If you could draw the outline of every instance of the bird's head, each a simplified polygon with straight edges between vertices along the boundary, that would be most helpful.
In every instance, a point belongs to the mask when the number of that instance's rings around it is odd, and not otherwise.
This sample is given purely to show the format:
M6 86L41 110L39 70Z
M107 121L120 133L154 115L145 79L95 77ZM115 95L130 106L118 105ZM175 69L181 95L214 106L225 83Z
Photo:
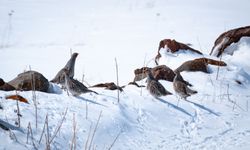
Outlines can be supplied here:
M147 75L147 81L154 80L155 78L153 76L151 69L147 68L149 69L145 69L143 72Z
M79 54L80 53L74 53L73 52L72 57L76 58Z

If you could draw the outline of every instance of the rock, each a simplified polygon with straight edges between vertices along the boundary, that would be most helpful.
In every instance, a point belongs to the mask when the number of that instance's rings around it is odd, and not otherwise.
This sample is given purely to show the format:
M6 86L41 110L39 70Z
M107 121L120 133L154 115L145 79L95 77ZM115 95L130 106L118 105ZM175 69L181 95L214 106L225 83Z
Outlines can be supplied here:
M137 81L139 81L145 78L146 78L146 71L147 69L151 69L152 74L155 79L158 80L164 80L168 81L173 82L175 76L175 72L170 68L165 65L159 65L161 66L157 66L153 68L145 67L138 69L137 68L134 72L135 74L134 82ZM181 78L183 82L189 86L193 86L190 83Z
M26 91L33 90L45 92L48 92L49 86L49 82L42 74L35 71L28 71L20 74L14 79L7 83L14 87L18 90L22 90ZM34 87L34 88L31 87L35 86Z
M202 54L201 52L190 47L186 44L179 42L178 42L173 39L174 40L168 39L163 39L165 40L161 40L159 44L158 51L158 53L156 57L155 58L155 62L158 66L158 62L161 56L160 52L161 48L163 48L167 47L167 51L173 53L174 53L180 50L188 50L198 54Z
M0 79L0 86L4 85L5 83L3 79L1 77Z
M5 91L11 91L16 90L14 87L7 83L6 84L4 80L0 78L0 90Z
M5 91L11 91L16 90L15 87L14 87L7 83L3 84L5 85L0 86L0 90Z
M242 37L250 37L250 26L244 26L246 27L242 27L230 30L221 34L216 40L214 43L214 45L210 53L210 55L217 56L215 57L220 57L222 53L223 53L225 49L233 43L237 43Z
M206 58L199 58L197 59L196 59L184 62L184 63L175 70L175 72L190 71L201 71L205 73L209 73L208 68L207 69L208 64L213 65L220 66L224 66L228 65L224 62Z
M153 68L152 69L152 73L155 79L158 80L163 80L170 81L172 82L175 76L175 75L174 71L165 65L159 65L161 66L157 66Z
M174 78L175 74L172 69L171 69L165 65L159 65L161 66L157 66L153 68L145 67L139 68L141 69L136 69L134 72L135 76L134 78L134 82L137 81L139 81L147 77L146 72L146 71L150 69L154 78L157 80L165 80L170 81L172 82Z

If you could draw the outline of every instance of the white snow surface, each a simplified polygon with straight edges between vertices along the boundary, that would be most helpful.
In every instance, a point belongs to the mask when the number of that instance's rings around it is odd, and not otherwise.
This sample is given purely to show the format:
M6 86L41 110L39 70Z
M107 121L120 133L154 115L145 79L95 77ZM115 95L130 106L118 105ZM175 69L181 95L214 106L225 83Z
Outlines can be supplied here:
M63 0L0 0L0 77L7 81L11 80L19 73L30 68L41 73L50 80L66 63L70 56L70 50L80 53L76 60L75 78L81 79L84 73L86 83L93 84L100 82L116 81L114 58L117 58L119 67L119 81L122 86L133 80L133 70L143 66L144 62L151 67L153 66L153 59L157 52L158 43L161 39L170 38L186 43L191 43L194 48L201 49L205 56L214 59L218 59L208 55L215 39L223 32L232 28L249 25L249 19L250 2L246 0L236 1L230 0L214 1L206 0L202 1L160 0L77 0L73 1ZM70 149L73 135L73 116L75 116L76 128L76 149L84 149L90 130L91 136L101 112L101 117L94 137L92 149L109 149L113 142L112 149L125 150L146 149L209 149L246 150L250 149L250 113L249 109L250 89L250 48L249 43L242 39L237 45L233 55L223 55L222 60L227 63L227 67L220 67L209 65L210 74L199 72L181 72L183 78L191 83L198 94L188 97L188 101L180 100L179 102L173 90L172 82L160 81L174 95L162 97L158 100L151 96L145 88L138 88L132 85L126 86L120 94L120 102L117 101L117 91L110 91L99 88L90 88L100 94L83 94L78 97L74 97L59 89L58 85L52 85L59 90L58 94L49 94L35 91L38 106L37 129L36 124L35 110L31 91L18 93L29 100L29 104L19 103L21 118L20 130L5 131L0 128L0 149L17 149L21 150L34 149L46 149L46 141L44 135L39 145L46 115L48 116L49 138L51 139L62 119L63 113L68 110L59 132L50 145L53 150ZM0 120L15 126L17 118L15 101L6 100L5 96L16 93L0 91L0 104L3 108L0 112ZM193 53L180 51L176 54L169 54L161 51L163 55L159 62L174 69L184 62L201 56ZM27 138L28 126L30 122L33 133L34 147L31 137ZM146 85L145 80L137 83ZM118 139L114 141L118 134Z

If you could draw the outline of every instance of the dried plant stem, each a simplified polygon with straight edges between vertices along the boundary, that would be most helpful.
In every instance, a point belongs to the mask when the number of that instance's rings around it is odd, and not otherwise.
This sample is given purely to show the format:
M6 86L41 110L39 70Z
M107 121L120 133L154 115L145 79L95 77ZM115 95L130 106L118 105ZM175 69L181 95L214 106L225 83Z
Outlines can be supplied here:
M73 136L72 137L70 150L75 150L76 148L76 127L75 114L73 114Z
M84 80L85 76L83 72L82 79L82 83L84 83Z
M49 139L49 144L51 144L60 130L63 123L66 117L67 112L68 108L66 108L66 109L63 116L56 129L50 140Z
M48 117L47 117L45 122L46 126L47 131L46 129L47 133L45 134L46 140L46 146L47 150L50 150L50 146L49 137L50 137L49 132L49 126Z
M88 103L89 102L85 101L86 108L86 112L85 117L87 121L88 118Z
M97 128L99 124L100 119L101 117L102 111L101 111L98 118L97 122L92 135L89 146L89 150L91 150L91 148L95 134L97 130Z
M37 104L37 99L35 89L36 91L35 79L33 74L31 72L31 80L32 94L32 98L35 109L35 115L36 129L38 128L38 112L37 109L38 111ZM29 66L30 72L31 70L31 66Z
M87 84L88 87L92 86L86 81L85 80L85 76L84 71L82 77L81 81L83 84Z
M244 109L236 103L236 99L235 101L231 100L229 92L229 84L227 84L227 93L228 101L232 103L233 103L233 111L235 108L235 106L237 106L242 110L244 111Z
M219 73L220 69L220 66L218 64L216 76L216 80L218 80ZM220 57L220 62L222 59L222 54Z
M28 129L27 138L26 144L27 143L28 145L28 140L30 135L34 149L38 150L37 149L37 147L34 142L34 138L32 129L30 121L27 128Z
M197 41L199 45L199 49L202 50L199 38L197 35Z
M9 130L9 135L12 140L14 139L17 143L18 142L17 138L14 132L11 131L13 130Z
M70 48L70 55L71 57L73 53L72 52L72 48Z
M146 60L146 56L148 55L145 54L143 65L144 68L145 66ZM140 96L142 96L142 91L143 87L141 86L140 89ZM141 78L141 84L142 86L142 81L143 83L142 77L144 73L142 71ZM135 82L135 81L134 80L134 82Z
M122 129L117 135L112 143L108 149L108 150L112 150L111 149L114 145L117 140L121 134L122 133Z
M21 116L20 111L19 104L18 100L16 100L17 112L18 123L17 121L18 125L19 129L21 125L21 119L20 118ZM17 91L16 94L17 96Z
M48 138L46 134L45 135L46 147L46 149L44 150L50 150L50 147L48 142Z
M27 128L27 135L26 144L28 144L28 138L29 140L30 130L29 129L30 121Z
M39 140L39 144L40 144L44 133L46 132L45 137L46 146L46 150L50 150L51 148L50 146L53 141L57 135L60 130L63 123L66 117L67 112L68 108L66 108L66 109L61 120L58 125L54 132L54 133L51 137L50 134L49 128L48 113L46 116L45 121L41 135Z
M85 150L89 149L88 148L88 143L89 141L92 128L92 123L91 123L88 135L87 139L85 143Z
M117 88L118 86L119 88L119 81L118 70L118 66L117 59L115 58L116 72ZM119 104L120 99L119 92L121 91L117 90L117 94L118 102Z
M40 137L39 144L41 143L42 138L45 131L46 123L47 117L48 119L48 115L47 113L45 120L42 132Z

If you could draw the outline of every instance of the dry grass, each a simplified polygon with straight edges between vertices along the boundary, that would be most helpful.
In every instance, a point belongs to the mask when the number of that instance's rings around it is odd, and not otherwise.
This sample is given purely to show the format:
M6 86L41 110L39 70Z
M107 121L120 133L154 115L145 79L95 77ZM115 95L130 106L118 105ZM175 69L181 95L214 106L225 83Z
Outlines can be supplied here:
M117 87L119 87L119 80L118 69L118 65L116 57L115 59L116 73ZM118 104L120 102L120 98L119 93L121 91L117 90L117 94Z

